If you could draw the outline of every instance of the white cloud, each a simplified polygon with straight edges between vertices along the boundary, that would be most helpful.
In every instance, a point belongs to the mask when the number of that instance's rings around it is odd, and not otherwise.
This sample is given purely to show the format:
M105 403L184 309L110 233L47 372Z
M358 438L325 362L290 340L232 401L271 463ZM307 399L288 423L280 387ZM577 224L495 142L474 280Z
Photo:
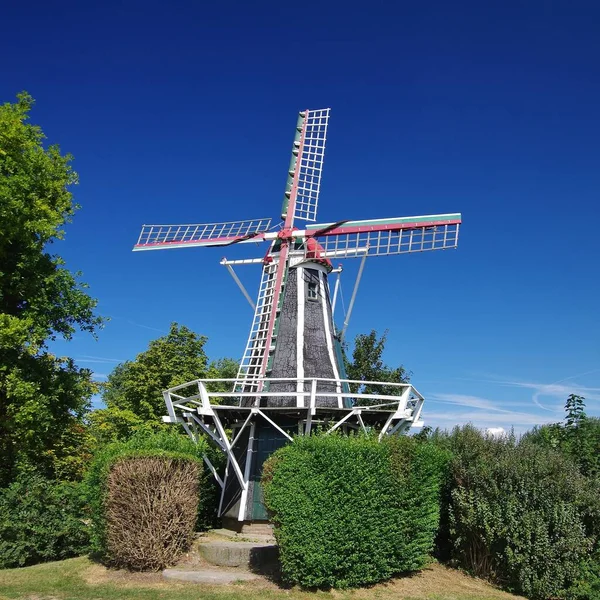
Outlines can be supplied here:
M120 359L87 355L82 355L74 359L76 362L83 363L90 363L109 364L125 362L124 360Z
M502 437L506 435L506 430L502 427L490 427L486 429L486 433L494 437Z

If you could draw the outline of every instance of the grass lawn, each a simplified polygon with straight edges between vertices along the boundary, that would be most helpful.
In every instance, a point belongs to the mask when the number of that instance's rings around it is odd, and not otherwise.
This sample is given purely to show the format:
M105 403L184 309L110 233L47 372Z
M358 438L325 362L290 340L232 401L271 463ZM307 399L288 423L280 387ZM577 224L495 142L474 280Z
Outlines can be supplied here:
M59 600L110 600L114 599L149 600L230 600L273 599L285 596L291 600L347 599L360 600L412 599L449 600L517 600L518 597L499 591L482 581L471 578L457 571L435 564L416 575L398 579L366 589L324 592L304 592L298 589L285 590L266 580L262 580L221 586L174 582L165 580L161 574L141 573L133 574L123 571L109 570L83 557L18 569L0 570L0 599Z

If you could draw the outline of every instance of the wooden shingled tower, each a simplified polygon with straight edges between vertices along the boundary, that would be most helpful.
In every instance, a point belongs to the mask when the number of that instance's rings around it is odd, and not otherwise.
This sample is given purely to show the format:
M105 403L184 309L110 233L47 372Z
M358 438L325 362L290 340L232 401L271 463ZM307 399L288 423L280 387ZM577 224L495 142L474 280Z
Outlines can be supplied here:
M361 258L357 285L367 257L453 248L457 247L461 214L449 214L312 224L316 221L330 108L299 112L279 225L272 227L270 218L208 224L144 225L134 251L266 242L268 250L263 258L222 260L253 308L254 316L236 379L229 381L231 392L214 391L215 380L198 380L164 391L168 414L166 422L181 423L192 439L205 434L228 455L224 476L205 458L222 489L219 513L232 526L267 519L259 482L264 460L278 447L299 433L308 433L317 425L326 429L377 428L382 436L406 431L419 422L424 398L409 384L387 384L385 393L364 394L364 382L347 381L340 347L348 320L339 331L334 324L328 277L333 270L331 259ZM263 271L255 300L246 290L233 268L239 265L259 265ZM390 396L390 385L398 391Z

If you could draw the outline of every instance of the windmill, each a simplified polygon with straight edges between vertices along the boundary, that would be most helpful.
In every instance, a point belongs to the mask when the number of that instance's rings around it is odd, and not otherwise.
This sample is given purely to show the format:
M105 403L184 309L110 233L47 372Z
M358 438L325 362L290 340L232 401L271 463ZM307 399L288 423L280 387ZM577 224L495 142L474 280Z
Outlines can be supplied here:
M424 399L411 384L386 384L381 393L364 394L364 382L347 381L342 356L341 345L367 256L381 256L453 248L457 246L461 214L448 214L315 224L319 197L330 108L299 112L279 225L272 228L270 218L208 224L144 225L134 251L217 246L267 242L268 248L265 257L222 261L255 312L236 380L229 380L231 393L212 389L215 380L195 380L163 392L168 413L165 422L181 423L192 439L201 433L209 436L227 455L225 475L221 477L207 457L206 462L222 488L219 513L230 526L266 519L259 482L263 460L296 433L309 433L316 423L327 430L378 427L381 436L405 431L419 422ZM344 326L338 332L332 317L338 289L340 269L333 269L331 259L359 258L361 262ZM240 265L261 265L262 273L256 300L249 294L233 268ZM331 301L328 277L335 270L339 274ZM298 221L307 222L302 229L295 226ZM390 395L390 386L397 391Z

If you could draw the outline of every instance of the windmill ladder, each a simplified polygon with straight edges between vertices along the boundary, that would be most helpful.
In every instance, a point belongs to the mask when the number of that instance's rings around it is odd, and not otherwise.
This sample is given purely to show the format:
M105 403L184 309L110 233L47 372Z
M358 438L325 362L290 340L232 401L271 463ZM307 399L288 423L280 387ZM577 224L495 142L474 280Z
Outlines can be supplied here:
M262 274L254 316L246 347L240 365L235 386L235 391L259 391L262 364L265 356L271 349L266 347L269 324L269 318L273 308L274 290L276 278L277 262L273 262L264 266Z

